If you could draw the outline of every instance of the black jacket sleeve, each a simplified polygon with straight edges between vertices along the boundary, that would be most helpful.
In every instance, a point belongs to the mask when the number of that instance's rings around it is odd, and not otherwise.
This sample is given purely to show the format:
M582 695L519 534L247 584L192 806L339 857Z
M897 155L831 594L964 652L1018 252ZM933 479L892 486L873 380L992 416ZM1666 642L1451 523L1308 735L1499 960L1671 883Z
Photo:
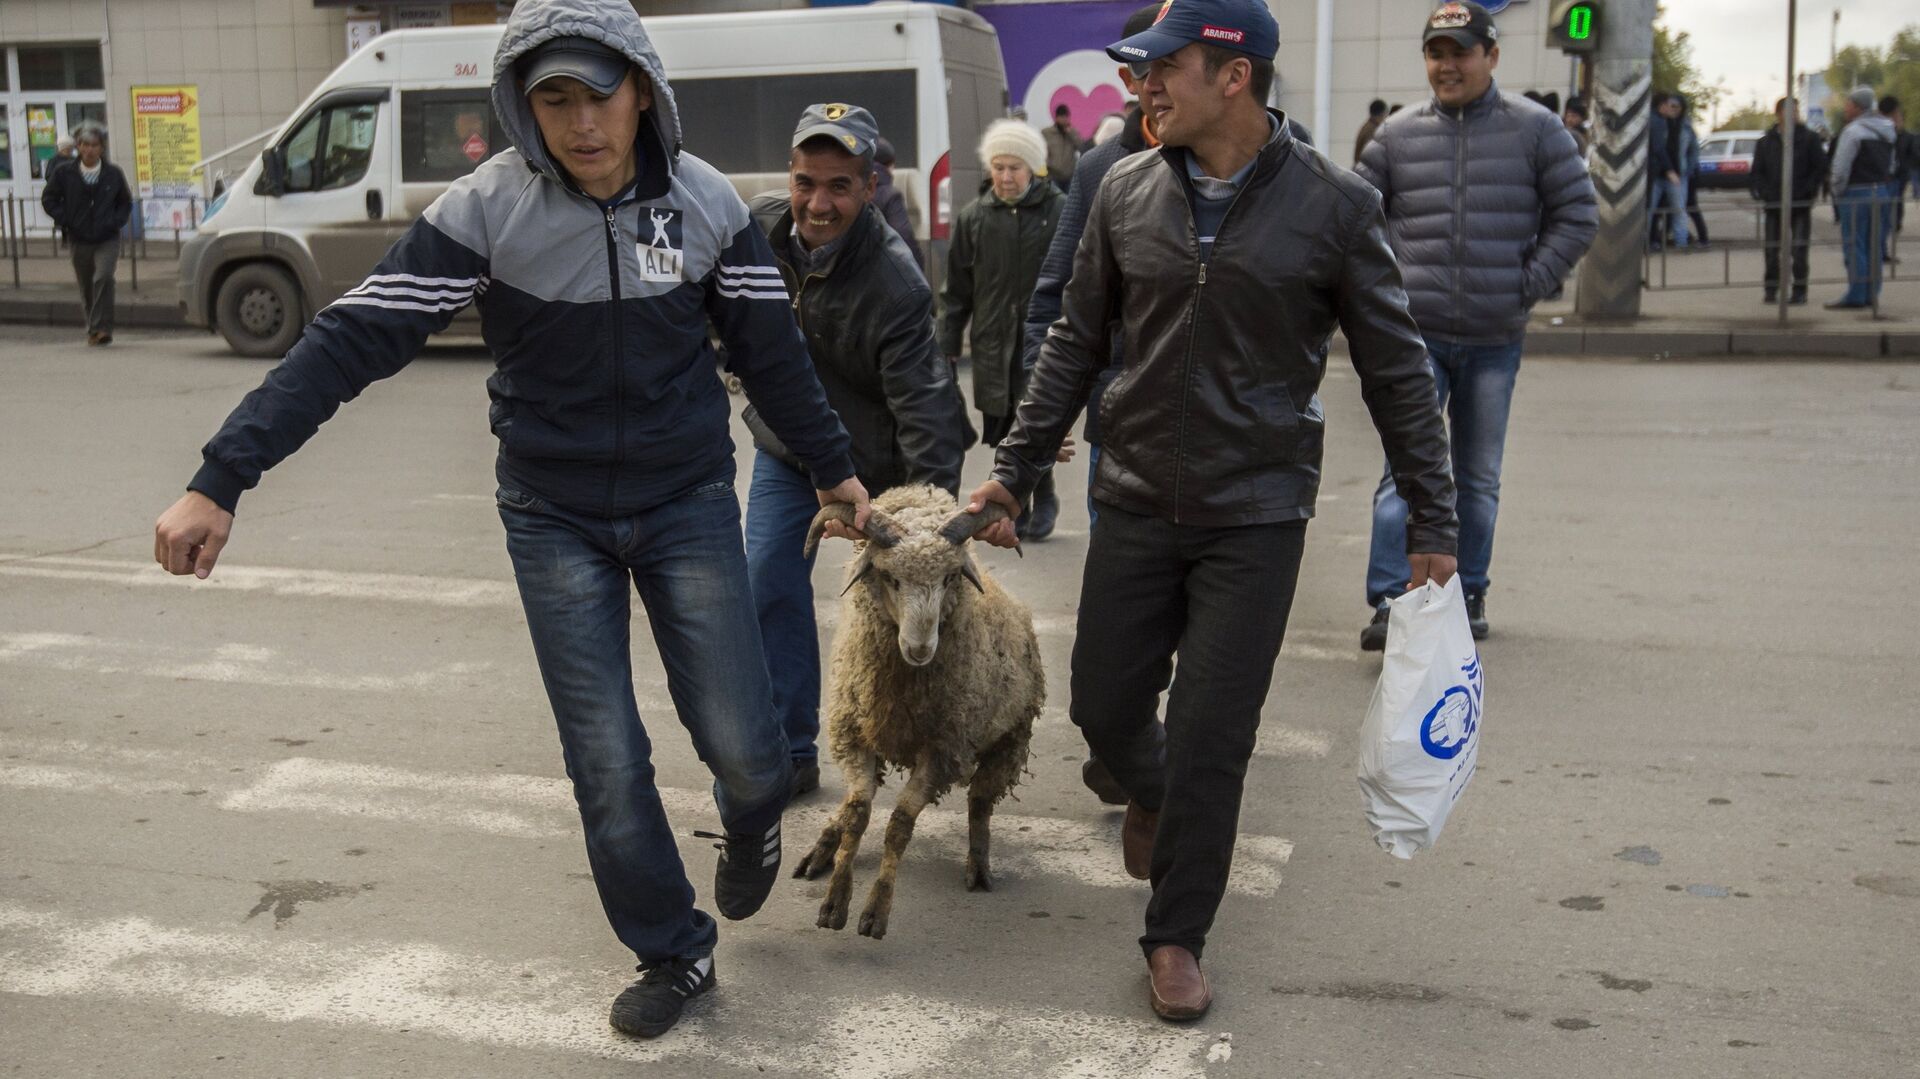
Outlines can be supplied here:
M1349 342L1352 363L1360 379L1363 399L1380 435L1397 491L1408 504L1408 553L1455 553L1458 527L1448 441L1423 338L1408 311L1406 294L1388 239L1384 214L1377 199L1359 210L1347 236L1337 292L1340 325Z
M129 220L132 208L131 192L124 171L114 166L113 177L116 182L113 205L113 232L117 234L124 229Z
M67 188L61 173L63 167L62 163L56 163L49 172L41 197L41 205L43 210L56 226L65 229L70 227L67 215Z
M934 338L931 290L917 286L909 290L885 315L878 335L879 373L908 471L908 482L929 484L958 495L963 457L962 436L966 425L961 398L954 387L951 368L939 351Z

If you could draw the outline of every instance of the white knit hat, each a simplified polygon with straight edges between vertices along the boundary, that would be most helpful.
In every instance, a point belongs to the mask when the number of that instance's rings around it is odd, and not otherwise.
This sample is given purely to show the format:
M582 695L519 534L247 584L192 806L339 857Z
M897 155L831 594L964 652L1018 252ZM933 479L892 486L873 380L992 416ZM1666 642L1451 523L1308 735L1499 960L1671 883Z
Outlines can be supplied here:
M990 124L984 134L979 147L979 154L982 166L990 168L993 157L1005 155L1016 157L1022 160L1037 177L1047 174L1047 154L1045 144L1040 133L1025 122L1012 119L999 119Z

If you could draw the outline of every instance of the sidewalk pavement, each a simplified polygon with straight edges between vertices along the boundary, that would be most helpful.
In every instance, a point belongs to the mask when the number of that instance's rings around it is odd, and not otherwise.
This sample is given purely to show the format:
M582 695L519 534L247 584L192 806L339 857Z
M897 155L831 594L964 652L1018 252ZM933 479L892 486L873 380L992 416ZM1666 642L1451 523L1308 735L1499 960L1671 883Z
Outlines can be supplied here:
M1844 291L1842 283L1814 283L1808 304L1791 308L1789 325L1781 327L1775 307L1762 304L1759 286L1697 287L1723 281L1757 281L1761 276L1758 251L1738 246L1717 247L1713 251L1650 260L1647 272L1654 282L1678 287L1643 289L1640 318L1621 321L1590 321L1574 313L1577 282L1569 282L1562 299L1542 302L1535 308L1527 339L1529 355L1637 356L1659 358L1741 355L1876 357L1920 357L1920 244L1908 245L1904 274L1883 284L1880 318L1864 311L1826 311L1821 305ZM40 251L19 261L21 286L12 288L12 264L0 259L0 322L81 326L83 320L69 263ZM176 292L177 264L168 244L153 244L138 265L138 288L133 287L132 261L123 253L117 274L116 323L128 327L185 327ZM1816 264L1816 282L1833 281L1819 272L1828 268Z

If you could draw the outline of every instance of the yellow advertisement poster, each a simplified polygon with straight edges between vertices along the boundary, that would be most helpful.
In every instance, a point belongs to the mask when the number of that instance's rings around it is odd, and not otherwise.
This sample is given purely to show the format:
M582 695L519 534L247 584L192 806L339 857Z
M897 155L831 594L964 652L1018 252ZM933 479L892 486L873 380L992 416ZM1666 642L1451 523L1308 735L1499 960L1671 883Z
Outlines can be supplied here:
M191 201L200 193L193 167L202 157L198 85L191 85L135 86L131 88L137 195L142 201L142 218L149 229L190 229L198 218Z

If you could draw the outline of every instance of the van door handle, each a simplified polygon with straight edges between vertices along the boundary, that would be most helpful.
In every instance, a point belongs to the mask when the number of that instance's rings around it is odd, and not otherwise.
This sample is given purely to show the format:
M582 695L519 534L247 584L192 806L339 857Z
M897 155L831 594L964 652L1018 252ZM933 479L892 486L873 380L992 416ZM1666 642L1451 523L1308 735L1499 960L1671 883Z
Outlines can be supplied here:
M367 215L370 220L380 220L383 216L383 203L381 193L376 189L370 189L366 195L366 205Z

